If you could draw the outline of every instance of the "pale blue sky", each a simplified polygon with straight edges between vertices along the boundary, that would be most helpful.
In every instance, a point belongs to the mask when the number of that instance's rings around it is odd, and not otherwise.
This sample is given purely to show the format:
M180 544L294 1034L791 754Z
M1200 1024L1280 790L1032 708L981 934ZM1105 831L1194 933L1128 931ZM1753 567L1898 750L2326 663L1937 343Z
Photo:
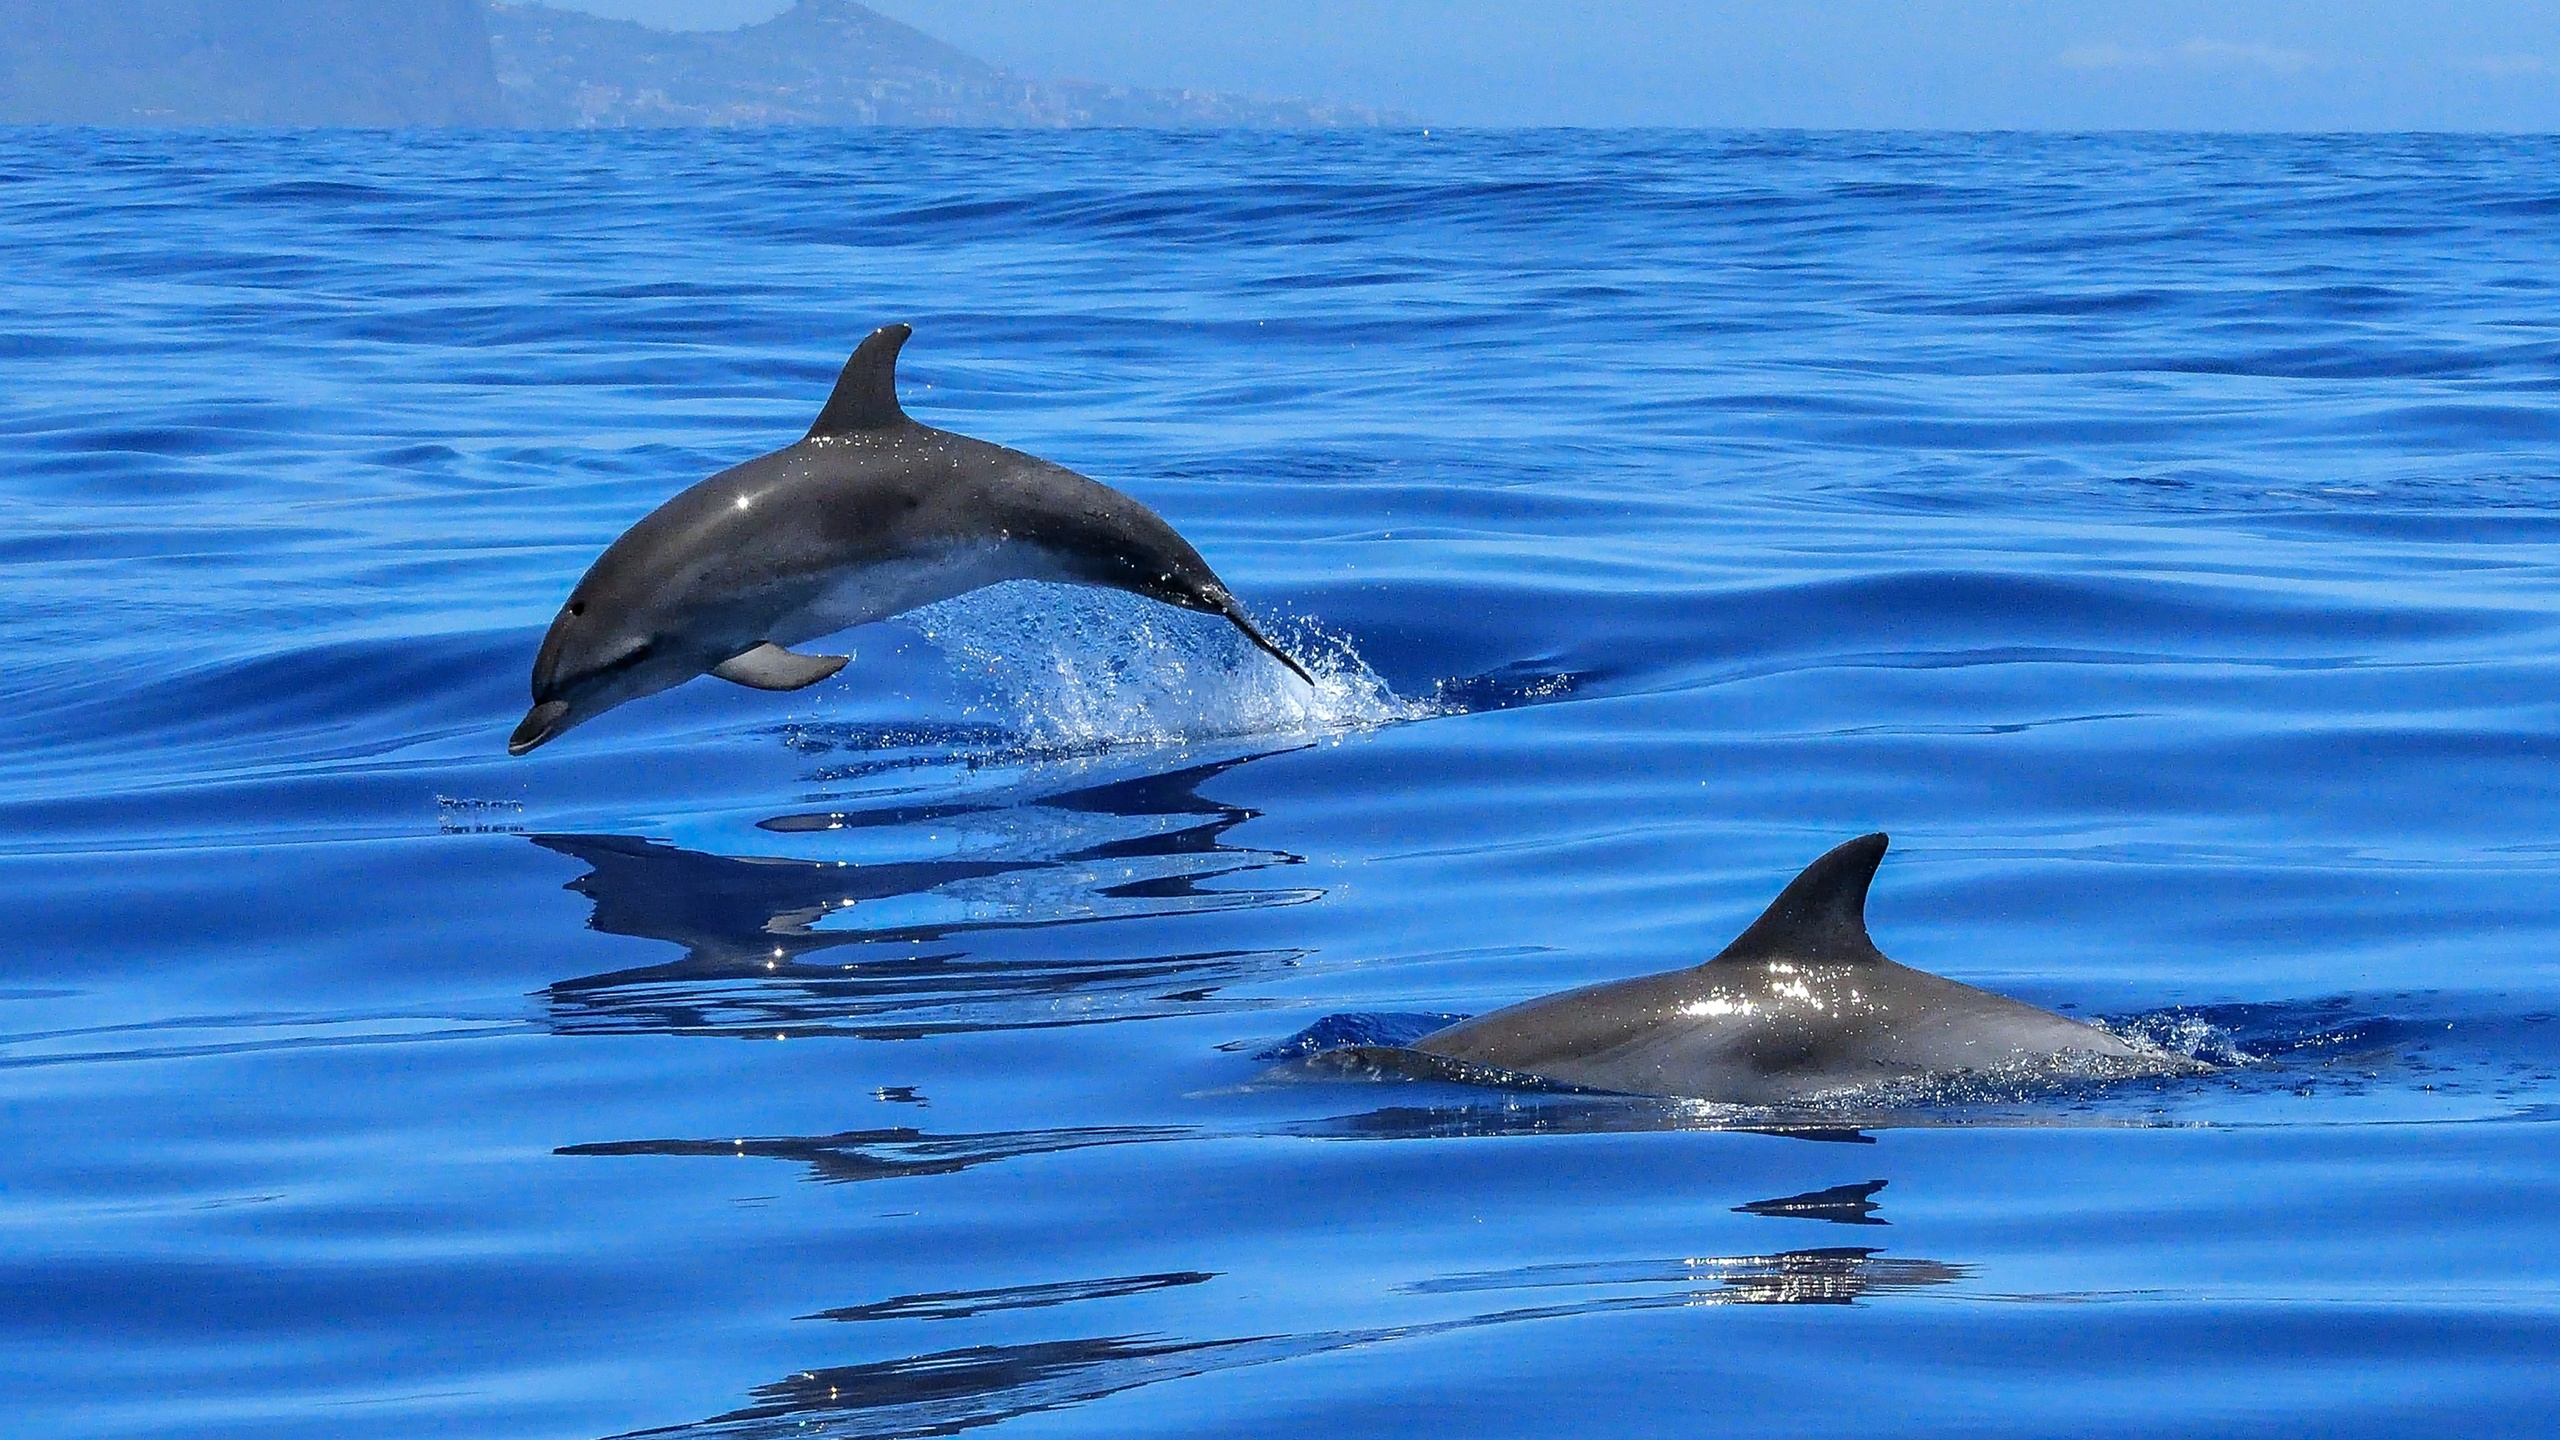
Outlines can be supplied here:
M2149 0L1755 0L992 0L869 0L879 9L997 64L1033 75L1338 100L1406 110L1430 122L1454 125L1667 125L1950 128L2417 129L2560 131L2560 0ZM662 25L719 28L779 14L789 0L551 0Z

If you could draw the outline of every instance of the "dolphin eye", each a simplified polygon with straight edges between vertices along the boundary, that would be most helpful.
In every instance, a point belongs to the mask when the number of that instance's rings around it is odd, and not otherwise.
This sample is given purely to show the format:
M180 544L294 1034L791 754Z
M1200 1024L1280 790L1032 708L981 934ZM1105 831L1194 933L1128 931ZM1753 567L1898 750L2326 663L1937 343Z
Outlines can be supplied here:
M583 601L573 600L566 607L568 613L574 617L582 617L586 608Z

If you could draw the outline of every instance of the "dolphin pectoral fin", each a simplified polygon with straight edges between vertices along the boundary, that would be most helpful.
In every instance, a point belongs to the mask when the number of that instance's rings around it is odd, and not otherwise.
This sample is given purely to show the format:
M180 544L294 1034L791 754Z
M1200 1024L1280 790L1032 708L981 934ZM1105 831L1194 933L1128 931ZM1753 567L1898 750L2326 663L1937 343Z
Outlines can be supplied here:
M1264 634L1231 599L1227 599L1219 611L1254 645L1280 662L1311 688L1316 684L1313 676L1303 665Z
M811 685L837 674L853 657L799 654L769 642L763 642L712 667L710 674L740 685L770 691L792 691Z

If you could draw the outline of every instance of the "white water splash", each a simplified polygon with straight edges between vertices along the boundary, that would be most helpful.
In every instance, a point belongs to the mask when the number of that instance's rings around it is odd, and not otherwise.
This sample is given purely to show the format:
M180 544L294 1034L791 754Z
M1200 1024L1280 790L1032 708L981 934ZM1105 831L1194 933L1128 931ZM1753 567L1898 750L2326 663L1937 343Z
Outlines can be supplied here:
M914 611L908 620L949 656L955 674L982 692L965 707L971 718L1001 722L1035 749L1080 750L1124 744L1161 744L1253 735L1313 735L1368 728L1438 713L1433 704L1401 698L1364 662L1349 639L1326 631L1310 619L1296 618L1266 628L1315 678L1312 688L1255 648L1223 620L1089 587L1010 582Z
M2254 1065L2258 1061L2242 1047L2240 1037L2230 1029L2212 1022L2208 1017L2185 1010L2171 1009L2121 1017L2095 1017L2091 1023L2127 1042L2156 1049L2218 1067Z

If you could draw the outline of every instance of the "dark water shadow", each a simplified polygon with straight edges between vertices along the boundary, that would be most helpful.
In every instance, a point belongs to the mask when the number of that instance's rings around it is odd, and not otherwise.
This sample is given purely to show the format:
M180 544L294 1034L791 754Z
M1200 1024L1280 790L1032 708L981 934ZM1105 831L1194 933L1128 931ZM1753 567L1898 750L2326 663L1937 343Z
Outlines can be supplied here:
M1238 885L1238 877L1304 863L1296 854L1233 844L1228 833L1261 812L1203 796L1202 785L1271 751L1072 789L1005 806L964 803L843 808L769 817L758 828L814 851L856 839L873 852L883 848L948 849L954 822L985 818L967 855L895 862L713 854L623 834L541 834L530 842L590 867L566 887L592 900L591 929L680 946L680 960L556 981L543 992L552 1030L575 1034L844 1035L874 1038L1095 1023L1218 1008L1220 991L1299 962L1303 949L1221 949L1127 956L1101 945L1099 922L1309 903L1322 888Z
M1735 1212L1774 1218L1804 1219L1846 1224L1881 1226L1891 1223L1875 1215L1880 1206L1872 1198L1889 1184L1880 1179L1747 1203L1733 1207Z
M1840 1247L1740 1256L1561 1264L1449 1275L1400 1287L1406 1297L1509 1296L1528 1301L1452 1318L1410 1324L1201 1340L1135 1333L964 1347L887 1360L800 1371L751 1391L748 1404L696 1423L628 1433L709 1437L856 1436L879 1440L959 1434L1033 1414L1067 1409L1146 1386L1247 1367L1514 1323L1641 1311L1731 1305L1847 1305L1954 1284L1972 1276L1971 1266L1885 1256L1873 1248Z
M966 1291L935 1292L894 1297L889 1300L827 1310L798 1318L857 1323L894 1320L949 1320L971 1318L983 1314L1046 1308L1087 1300L1115 1298L1204 1283L1217 1277L1214 1272L1181 1271L1080 1281L1058 1282Z
M807 1165L809 1182L836 1184L954 1174L981 1165L1015 1158L1105 1146L1185 1139L1196 1132L1178 1127L1120 1126L933 1135L910 1127L888 1127L806 1137L743 1137L735 1139L654 1139L578 1144L560 1147L552 1153L563 1156L674 1156L778 1159Z

